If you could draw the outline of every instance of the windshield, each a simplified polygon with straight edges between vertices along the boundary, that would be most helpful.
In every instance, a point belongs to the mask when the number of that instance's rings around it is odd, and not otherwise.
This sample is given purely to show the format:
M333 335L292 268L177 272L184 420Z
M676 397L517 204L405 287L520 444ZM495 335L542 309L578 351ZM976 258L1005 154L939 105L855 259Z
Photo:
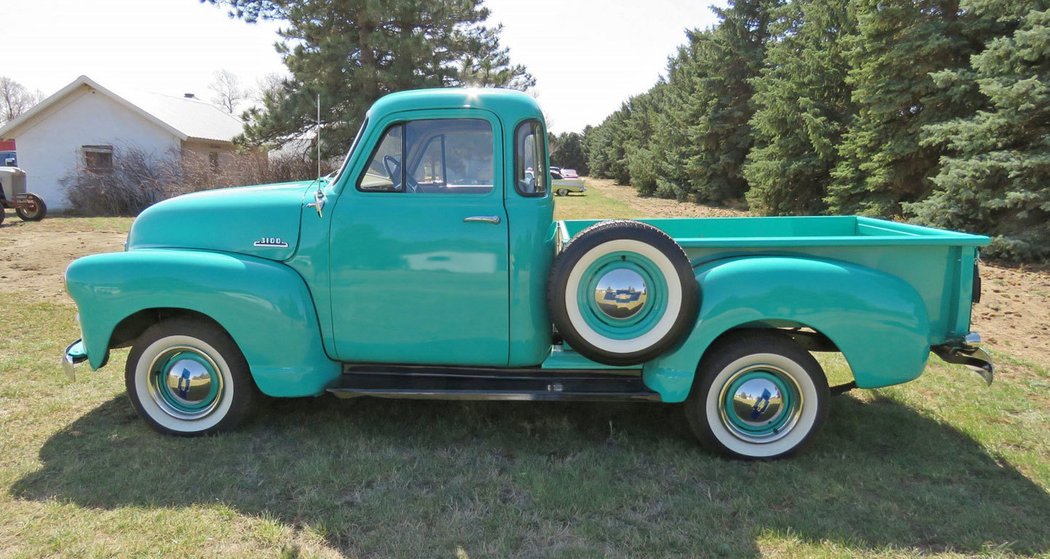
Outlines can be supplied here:
M345 171L353 153L363 134L368 124L368 119L366 118L360 127L343 161L338 170L338 171L329 183L330 184L335 184Z

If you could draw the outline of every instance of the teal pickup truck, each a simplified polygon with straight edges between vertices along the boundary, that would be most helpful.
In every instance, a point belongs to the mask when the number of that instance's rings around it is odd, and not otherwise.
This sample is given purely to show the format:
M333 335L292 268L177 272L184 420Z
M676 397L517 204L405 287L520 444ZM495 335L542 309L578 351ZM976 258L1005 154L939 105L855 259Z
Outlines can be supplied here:
M315 181L211 191L173 198L147 209L133 224L124 251L76 259L65 272L68 290L78 306L82 335L63 355L71 379L74 364L86 360L95 370L105 365L113 348L131 347L124 372L130 401L149 425L164 434L195 435L230 430L249 414L260 395L460 399L641 401L683 403L690 428L704 445L728 456L759 459L786 456L810 443L827 417L830 394L851 388L877 388L910 381L921 374L932 351L949 362L969 365L991 381L992 366L970 327L971 304L980 296L976 252L987 238L859 217L827 217L554 221L544 118L532 97L511 91L450 89L403 92L376 101L338 173ZM832 388L811 352L842 352L854 381Z

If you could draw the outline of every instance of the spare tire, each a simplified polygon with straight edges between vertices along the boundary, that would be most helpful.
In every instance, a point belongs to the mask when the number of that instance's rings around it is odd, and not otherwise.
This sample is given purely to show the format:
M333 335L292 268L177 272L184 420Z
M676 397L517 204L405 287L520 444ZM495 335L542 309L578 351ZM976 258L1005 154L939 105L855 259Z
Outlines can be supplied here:
M611 365L629 365L645 362L661 354L675 344L689 331L696 319L700 301L699 287L687 256L680 246L666 234L653 226L638 221L605 221L586 228L574 237L554 261L548 284L548 306L551 318L563 340L579 353L595 361Z

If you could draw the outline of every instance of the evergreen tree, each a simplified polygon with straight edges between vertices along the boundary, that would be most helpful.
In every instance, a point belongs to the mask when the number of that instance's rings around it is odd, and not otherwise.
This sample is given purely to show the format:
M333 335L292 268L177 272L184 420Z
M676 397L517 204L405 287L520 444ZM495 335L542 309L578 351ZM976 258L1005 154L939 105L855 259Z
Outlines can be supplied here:
M602 178L612 178L620 184L629 184L630 177L628 171L625 148L626 128L626 123L630 116L630 106L625 102L619 110L607 117L599 126L592 129L585 137L585 151L587 155L588 167L590 171L594 176Z
M821 213L825 208L823 200L831 179L831 171L839 159L837 148L854 109L850 100L850 89L846 82L848 67L845 57L844 38L855 31L856 25L845 4L839 0L795 0L774 10L770 30L772 36L761 75L753 81L756 112L751 122L755 144L748 157L744 173L750 185L746 196L751 210L757 213L784 215Z
M851 47L847 58L851 67L848 77L858 111L839 148L841 160L833 172L834 179L826 199L831 212L891 216L901 214L901 203L920 200L929 193L941 152L940 146L920 143L923 127L973 113L981 105L981 98L972 87L937 85L930 74L939 70L964 68L980 44L972 35L973 15L960 12L958 0L853 0L850 5L857 17L858 33L850 38Z
M666 195L670 189L679 200L694 195L697 201L719 203L742 198L748 186L741 171L752 142L749 122L754 112L751 81L761 70L768 33L769 10L774 0L739 0L729 2L725 9L714 8L721 21L713 30L688 32L689 43L669 63L666 112L658 130L664 135L656 140L662 148L657 169L658 181L667 181L656 189L659 194Z
M662 147L654 141L655 132L658 128L660 113L662 109L665 84L661 81L645 93L632 98L627 102L630 108L629 117L625 122L624 141L625 154L629 183L644 196L653 195L657 186L657 154Z
M586 175L588 171L586 157L584 153L582 136L575 132L568 132L557 136L551 144L551 152L550 157L552 165L576 170L580 175Z
M929 198L906 207L919 222L989 234L995 238L988 252L991 256L1012 260L1050 258L1050 13L1046 2L984 2L965 7L1016 30L1008 35L992 39L985 50L972 58L973 75L981 93L989 99L990 107L970 117L928 127L928 142L947 145L948 152L934 181L936 189ZM957 73L942 72L934 75L938 82L954 83L961 79Z
M349 146L367 108L383 94L408 89L463 85L500 86L524 89L535 82L522 66L511 64L507 50L499 45L500 26L490 27L483 25L490 12L477 0L207 0L230 7L230 14L250 22L272 18L286 22L279 33L284 41L277 46L292 77L263 97L261 107L249 112L243 140L250 144L279 143L296 137L316 125L316 97L319 93L325 133L321 136L325 155L341 154Z

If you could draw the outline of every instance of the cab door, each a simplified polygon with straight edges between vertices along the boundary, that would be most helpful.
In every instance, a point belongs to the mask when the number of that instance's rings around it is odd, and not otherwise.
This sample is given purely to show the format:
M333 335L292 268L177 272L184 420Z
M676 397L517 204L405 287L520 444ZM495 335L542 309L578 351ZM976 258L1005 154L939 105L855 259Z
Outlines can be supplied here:
M349 362L506 366L509 348L509 277L507 216L503 201L501 128L499 120L486 110L465 110L404 113L387 118L370 158L347 179L333 212L330 238L331 298L336 358Z

